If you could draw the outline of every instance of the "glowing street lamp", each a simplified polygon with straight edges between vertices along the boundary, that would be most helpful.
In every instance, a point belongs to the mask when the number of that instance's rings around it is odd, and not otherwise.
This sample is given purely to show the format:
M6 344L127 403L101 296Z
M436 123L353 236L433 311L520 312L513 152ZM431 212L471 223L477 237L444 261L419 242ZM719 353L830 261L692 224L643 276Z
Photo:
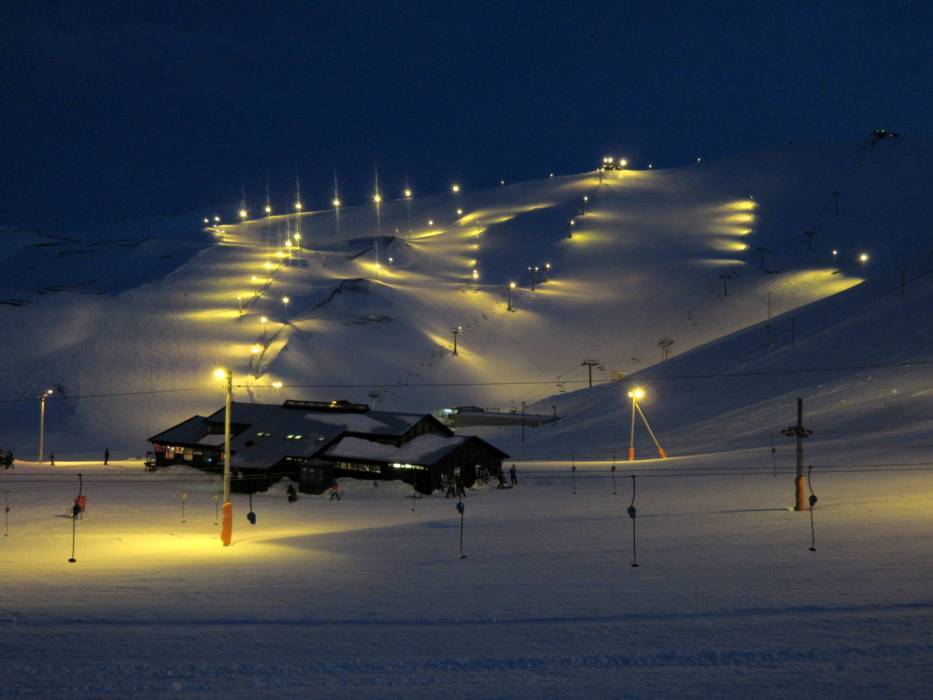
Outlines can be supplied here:
M221 218L219 215L215 215L213 218L213 219L215 223L219 223L221 222Z
M458 217L462 217L463 214L463 210L460 208L459 207L456 211Z
M517 287L516 282L510 281L507 287L507 311L513 312L514 310L512 303L512 291Z
M263 326L263 338L265 338L266 334L266 328L268 321L269 320L267 316L262 316L261 315L260 320Z
M339 209L341 206L341 200L337 197L336 197L332 200L332 204L335 209Z
M242 207L239 211L239 216L244 222L248 217L248 210Z
M573 238L573 231L576 224L576 223L575 219L570 219L569 221L568 238L571 239Z
M281 381L275 380L277 381L273 381L271 385L275 390L279 390L283 387L283 383Z
M453 348L452 355L457 356L458 354L458 335L463 332L462 326L459 325L450 329L453 335Z
M38 397L40 401L40 427L39 434L38 461L39 465L43 462L44 448L44 436L45 414L46 399L55 392L51 389L45 391Z
M382 200L382 197L380 193L376 192L373 196L373 203L377 205L381 204Z
M478 269L474 268L472 271L472 279L475 281L479 279L479 273Z
M207 217L206 216L203 220L203 222L205 225L209 225L210 223L210 219Z
M214 371L214 377L219 380L225 381L226 389L224 428L224 461L223 484L223 521L221 533L221 540L224 546L229 546L232 538L233 512L230 498L231 488L231 415L233 386L232 382L233 378L232 371L226 368L219 368Z
M264 207L264 211L266 215L271 215L272 211L272 209L271 204L267 203Z
M456 183L454 183L451 187L451 189L452 193L456 194L460 193L461 189L460 185Z
M636 412L640 415L650 435L658 450L659 454L662 459L667 459L666 451L661 447L645 415L638 402L644 398L646 394L645 390L640 387L636 387L628 392L628 396L632 401L632 411L629 456L629 461L634 461L635 457L634 441L635 429Z
M295 210L299 212L303 210L303 205L301 201L300 200L295 202L294 206Z
M860 254L858 259L861 265L863 279L866 277L866 266L869 260L869 255L864 252Z
M403 195L405 199L410 199L413 197L413 193L411 189L409 188L405 188L403 192Z
M832 253L833 266L836 267L837 263L838 250L833 248Z
M287 313L288 304L290 303L290 298L287 296L283 296L282 301L284 308L285 322L287 323L288 316Z
M435 225L434 224L434 220L433 219L429 219L428 221L428 225L431 226Z

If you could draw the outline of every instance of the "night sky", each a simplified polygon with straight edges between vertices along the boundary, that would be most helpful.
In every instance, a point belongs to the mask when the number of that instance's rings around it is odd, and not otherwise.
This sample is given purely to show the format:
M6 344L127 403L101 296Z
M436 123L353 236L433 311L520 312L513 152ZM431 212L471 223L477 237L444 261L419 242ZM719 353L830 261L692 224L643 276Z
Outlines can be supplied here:
M300 174L306 209L327 207L336 168L344 202L352 205L372 192L374 164L387 197L397 196L408 178L417 195L441 191L455 178L470 188L591 169L605 152L628 154L634 165L671 165L787 143L852 141L879 127L928 138L933 107L933 2L557 2L423 2L23 3L7 4L0 33L2 108L0 115L0 223L55 230L126 218L185 213L205 206L237 206L241 184L256 210L264 193L267 172L278 207L290 201L295 175Z

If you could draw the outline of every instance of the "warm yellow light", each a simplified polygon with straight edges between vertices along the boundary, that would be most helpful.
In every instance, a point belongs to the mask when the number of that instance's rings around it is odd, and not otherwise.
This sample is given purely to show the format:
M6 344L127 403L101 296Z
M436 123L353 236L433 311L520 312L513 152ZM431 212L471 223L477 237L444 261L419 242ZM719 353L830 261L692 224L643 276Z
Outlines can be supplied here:
M549 263L545 263L545 267L546 269L550 269L551 268L551 264Z
M510 289L515 289L517 285L516 286L516 282L512 281L509 284Z
M251 354L260 354L261 352L261 347L258 345L254 344L251 348Z
M832 251L832 255L834 256L838 255L838 251L837 249L833 249Z
M413 195L412 191L410 188L406 188L403 193L405 198L410 199Z
M219 223L221 221L221 217L219 215L215 215L214 217L214 221L217 223Z
M261 316L260 320L264 324L268 322L268 317L264 316Z
M293 236L296 241L300 241L301 237L301 234L299 233L295 233L294 236Z
M618 162L619 166L622 167L626 167L628 163L627 159L621 158L620 158Z
M204 225L205 224L209 224L210 222L209 218L205 217L203 220Z
M382 202L382 198L381 194L377 193L373 196L373 201L375 204L379 204Z
M637 387L632 390L628 392L628 396L634 400L641 400L645 395L645 390L639 387Z
M282 299L283 304L287 305L290 301L290 298L287 296L283 296Z
M273 267L271 262L267 261L264 264L264 269L269 270Z
M297 211L301 211L303 206L301 202L299 201L297 201L294 206Z
M862 263L868 262L869 258L868 254L862 252L859 256L859 261Z
M283 385L284 384L280 381L273 381L271 385L273 388L277 389L281 389Z
M341 205L341 201L340 199L335 197L332 201L332 204L334 208L339 208Z
M239 214L240 218L242 219L246 219L248 215L248 211L245 209L240 209Z
M272 208L270 205L266 205L264 208L264 210L266 214L271 214L272 210Z
M257 278L256 275L252 275L251 277L251 281L252 283L256 283L257 282Z
M458 217L463 215L463 210L459 208L456 211Z
M478 270L474 269L473 268L472 274L472 278L475 280L479 278L479 274Z
M434 224L433 218L428 221L428 225L431 226L435 225Z
M216 368L213 373L214 378L222 380L227 378L230 374L229 370L222 368Z
M460 185L455 183L451 187L451 191L456 194L460 192Z

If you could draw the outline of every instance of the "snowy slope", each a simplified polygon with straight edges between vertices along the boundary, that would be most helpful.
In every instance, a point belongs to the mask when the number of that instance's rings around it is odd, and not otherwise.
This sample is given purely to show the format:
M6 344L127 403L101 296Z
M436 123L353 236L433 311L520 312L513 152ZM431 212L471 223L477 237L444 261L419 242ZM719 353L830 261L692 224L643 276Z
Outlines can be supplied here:
M93 267L135 271L103 295L48 291L47 279L25 307L0 306L0 322L17 333L0 373L0 385L12 402L1 405L3 443L29 454L35 442L36 403L27 401L49 385L68 400L49 402L49 446L60 453L91 454L107 447L140 454L145 436L196 412L215 409L221 398L210 371L220 363L234 368L238 400L274 401L286 397L367 399L372 390L382 407L422 410L467 403L506 408L582 386L584 358L602 360L596 379L650 367L660 360L659 339L671 337L674 357L767 319L769 297L775 316L857 285L863 272L854 257L863 248L869 252L868 277L892 280L899 264L919 272L929 247L931 147L905 140L815 149L802 147L672 170L573 175L480 191L285 216L278 215L213 229L214 244L205 248L195 224L177 252L160 245L124 247L110 230ZM532 291L527 267L549 265L548 279ZM12 279L0 296L29 294L30 286ZM506 286L511 279L521 285L513 294L515 313L506 312ZM458 357L451 356L451 327L462 325ZM300 229L300 247L282 247ZM835 216L832 192L839 191L840 214ZM87 278L55 267L64 279ZM804 231L815 230L808 249Z

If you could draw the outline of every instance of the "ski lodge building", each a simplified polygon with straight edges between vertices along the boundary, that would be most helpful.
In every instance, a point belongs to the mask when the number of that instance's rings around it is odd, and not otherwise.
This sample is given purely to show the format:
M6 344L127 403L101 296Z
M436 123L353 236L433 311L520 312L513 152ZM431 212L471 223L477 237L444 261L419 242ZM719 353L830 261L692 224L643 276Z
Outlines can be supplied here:
M441 487L444 478L460 477L468 488L480 477L497 475L508 455L478 437L456 435L432 415L370 410L367 405L340 401L329 402L286 400L283 404L233 403L231 411L231 464L234 490L245 492L262 491L284 476L296 481L304 493L321 493L336 477L352 477L373 480L401 479L425 494ZM148 439L154 446L154 467L182 464L216 473L223 472L224 408L206 417L197 415Z

